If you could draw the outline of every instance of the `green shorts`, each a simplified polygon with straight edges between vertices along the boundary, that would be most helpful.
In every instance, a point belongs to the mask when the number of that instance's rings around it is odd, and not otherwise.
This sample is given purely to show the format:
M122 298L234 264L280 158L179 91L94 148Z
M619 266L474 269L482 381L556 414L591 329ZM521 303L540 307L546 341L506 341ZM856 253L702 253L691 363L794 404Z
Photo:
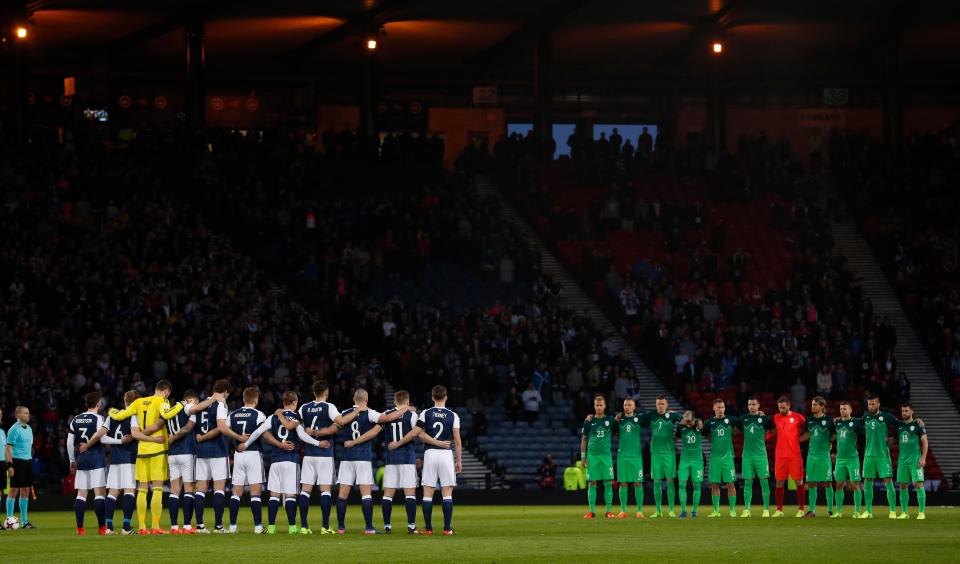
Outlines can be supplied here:
M695 483L702 483L704 474L704 463L702 459L698 460L685 460L681 459L679 463L678 478L681 483L685 483L689 480Z
M864 479L878 479L891 478L893 474L891 461L889 457L865 456L863 462L863 475Z
M672 479L676 478L676 455L672 453L659 454L657 453L651 453L651 476L653 480L664 479Z
M743 479L768 479L770 475L768 459L765 455L761 457L742 457L742 473Z
M911 459L907 460L898 460L896 481L901 484L920 483L924 482L924 469L918 466L919 459Z
M862 480L859 459L837 459L834 472L834 479L839 482L841 481L846 482L859 482Z
M642 457L634 456L617 456L617 480L621 483L636 483L643 482L643 461Z
M587 460L588 463L586 481L601 481L614 479L614 469L611 455L588 455Z
M808 456L806 464L806 481L810 483L824 483L832 481L831 472L831 462L829 456Z
M736 481L736 476L734 464L734 459L731 457L716 459L711 458L709 466L709 480L711 484L720 483L732 483Z

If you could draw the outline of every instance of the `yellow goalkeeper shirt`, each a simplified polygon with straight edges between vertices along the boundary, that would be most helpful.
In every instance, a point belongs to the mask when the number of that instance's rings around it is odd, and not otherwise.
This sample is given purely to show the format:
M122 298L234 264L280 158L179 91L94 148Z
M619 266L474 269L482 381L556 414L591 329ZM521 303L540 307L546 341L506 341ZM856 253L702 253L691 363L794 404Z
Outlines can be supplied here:
M183 405L178 402L171 408L168 400L161 396L151 396L137 399L130 406L123 410L112 410L110 414L111 419L122 420L135 416L142 432L144 432L158 421L170 419L176 415L183 409ZM138 457L147 457L165 453L168 449L167 426L162 424L158 429L149 435L155 437L159 436L163 437L163 443L154 443L143 441L138 441Z

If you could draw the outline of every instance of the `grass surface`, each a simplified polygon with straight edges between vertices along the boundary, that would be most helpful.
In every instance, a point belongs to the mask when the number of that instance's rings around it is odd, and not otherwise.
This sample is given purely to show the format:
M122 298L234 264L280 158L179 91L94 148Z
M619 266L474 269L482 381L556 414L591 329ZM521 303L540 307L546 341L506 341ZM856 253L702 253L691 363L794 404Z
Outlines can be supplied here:
M784 561L898 562L917 559L932 562L957 561L959 548L960 508L927 508L927 521L888 521L886 510L877 510L875 520L829 519L804 520L792 517L795 508L783 519L760 519L757 508L752 519L730 518L706 519L706 505L697 519L582 519L585 508L573 506L460 506L455 509L454 521L457 537L422 537L399 534L364 537L359 506L349 507L346 536L291 536L286 533L285 515L281 512L277 536L253 536L248 508L242 508L239 535L97 537L93 512L87 514L88 536L75 537L73 512L32 512L30 516L38 530L0 531L0 559L4 562L169 562L175 560L193 562L243 562L249 564L268 562L377 562L422 561L451 562L556 561L609 562L614 559L667 562L743 562L759 560ZM394 507L394 517L402 534L403 506ZM443 525L439 503L434 512L434 525ZM310 513L319 530L319 506ZM381 523L378 507L374 523ZM212 523L212 511L208 509L207 517Z

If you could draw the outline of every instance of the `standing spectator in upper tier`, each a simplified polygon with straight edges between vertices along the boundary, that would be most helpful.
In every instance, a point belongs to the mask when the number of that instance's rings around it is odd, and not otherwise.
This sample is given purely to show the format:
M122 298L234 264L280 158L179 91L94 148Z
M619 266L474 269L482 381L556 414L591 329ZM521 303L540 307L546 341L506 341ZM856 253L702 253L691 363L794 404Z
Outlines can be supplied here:
M522 397L524 413L524 418L531 427L535 423L539 417L540 404L542 403L542 397L539 391L535 388L532 382L528 386L527 390L523 392Z

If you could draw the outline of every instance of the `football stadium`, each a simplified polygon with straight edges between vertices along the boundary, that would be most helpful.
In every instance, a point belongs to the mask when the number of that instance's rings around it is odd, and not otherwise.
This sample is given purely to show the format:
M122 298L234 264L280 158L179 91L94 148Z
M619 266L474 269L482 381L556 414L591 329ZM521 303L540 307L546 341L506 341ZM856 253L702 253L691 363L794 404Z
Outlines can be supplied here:
M483 562L835 560L845 562L953 561L960 515L960 4L904 1L596 0L352 0L251 2L246 0L7 0L0 13L0 562L239 558L278 563L308 559Z

